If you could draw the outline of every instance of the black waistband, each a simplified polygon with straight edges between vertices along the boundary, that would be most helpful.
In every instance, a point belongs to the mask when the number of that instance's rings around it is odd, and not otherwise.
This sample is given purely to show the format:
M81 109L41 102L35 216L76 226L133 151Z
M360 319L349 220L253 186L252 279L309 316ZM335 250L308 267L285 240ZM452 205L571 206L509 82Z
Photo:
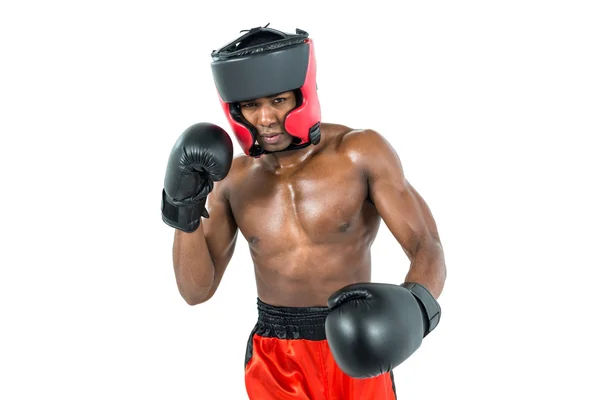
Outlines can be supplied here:
M281 339L325 340L325 320L330 311L327 307L282 307L269 305L257 298L258 314L258 321L255 329L255 333L263 337L275 337Z

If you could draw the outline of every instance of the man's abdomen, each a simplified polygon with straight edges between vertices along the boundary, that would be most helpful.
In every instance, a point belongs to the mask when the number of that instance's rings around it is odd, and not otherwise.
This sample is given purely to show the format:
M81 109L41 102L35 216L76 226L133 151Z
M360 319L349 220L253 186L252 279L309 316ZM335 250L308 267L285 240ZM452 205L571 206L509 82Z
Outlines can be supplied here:
M346 285L358 282L369 282L371 275L371 264L369 247L357 245L353 247L343 245L339 246L325 245L318 246L314 245L309 247L298 247L275 257L267 259L254 258L258 297L267 303L275 305L294 307L313 306L326 306L328 297L342 287Z

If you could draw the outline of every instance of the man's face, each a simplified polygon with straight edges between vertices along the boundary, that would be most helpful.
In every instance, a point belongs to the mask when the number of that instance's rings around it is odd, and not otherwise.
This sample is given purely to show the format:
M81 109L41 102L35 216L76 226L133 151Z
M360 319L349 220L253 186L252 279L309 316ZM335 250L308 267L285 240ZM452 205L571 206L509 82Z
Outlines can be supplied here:
M277 151L285 149L291 144L293 139L291 135L284 130L284 121L287 113L296 107L296 98L293 91L286 92L266 97L239 102L241 112L244 118L257 129L258 134L257 140L259 145L268 151Z

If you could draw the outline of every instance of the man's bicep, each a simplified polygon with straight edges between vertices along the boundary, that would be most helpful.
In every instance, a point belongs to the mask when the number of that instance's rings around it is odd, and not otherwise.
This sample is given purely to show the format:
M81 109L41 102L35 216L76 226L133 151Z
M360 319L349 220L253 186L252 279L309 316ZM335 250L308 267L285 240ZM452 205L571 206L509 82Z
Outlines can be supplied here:
M396 152L389 143L379 136L371 141L372 145L371 151L375 154L365 158L364 166L369 188L369 197L376 207L387 227L409 255L414 253L420 244L425 240L437 240L437 229L429 208L421 196L408 181L405 176L402 164Z
M237 235L238 228L229 204L219 183L217 183L207 199L206 207L210 217L202 220L202 226L210 254L216 269L223 268L228 264L233 254Z
M438 236L435 223L428 206L418 192L411 186L409 182L405 181L403 185L391 184L387 184L380 182L374 182L372 185L372 199L379 213L391 232L402 245L407 252L413 253L420 244L426 240L437 240Z

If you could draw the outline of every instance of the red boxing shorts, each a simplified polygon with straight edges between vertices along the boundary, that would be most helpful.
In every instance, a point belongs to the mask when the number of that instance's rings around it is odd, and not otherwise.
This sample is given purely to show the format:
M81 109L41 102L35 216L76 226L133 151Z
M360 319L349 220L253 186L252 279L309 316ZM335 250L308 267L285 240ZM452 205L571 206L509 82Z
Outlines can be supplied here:
M395 384L392 372L366 379L356 379L350 377L340 370L331 354L325 334L325 320L329 311L327 307L275 307L258 300L258 321L251 333L248 341L245 360L245 380L246 390L250 400L396 400Z

